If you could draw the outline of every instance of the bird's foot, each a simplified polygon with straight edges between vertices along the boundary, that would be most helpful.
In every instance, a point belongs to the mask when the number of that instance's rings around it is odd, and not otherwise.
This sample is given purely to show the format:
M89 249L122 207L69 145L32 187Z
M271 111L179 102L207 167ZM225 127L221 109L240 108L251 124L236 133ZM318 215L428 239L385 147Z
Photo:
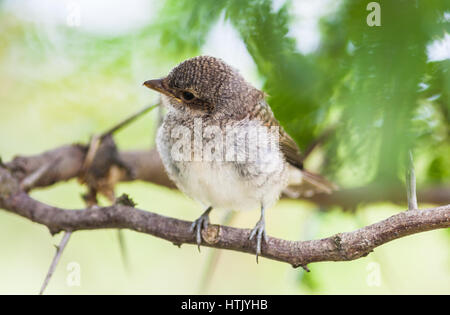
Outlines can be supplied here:
M200 250L200 246L202 242L202 237L201 232L203 229L207 229L207 228L209 224L209 213L211 210L211 208L208 208L198 219L193 222L190 228L190 232L196 233L196 240L198 247L199 252Z
M256 235L256 261L258 264L258 257L261 253L261 245L263 237L265 242L268 242L268 238L265 229L265 222L264 217L260 217L262 218L260 219L252 230L250 235L249 238L251 241Z

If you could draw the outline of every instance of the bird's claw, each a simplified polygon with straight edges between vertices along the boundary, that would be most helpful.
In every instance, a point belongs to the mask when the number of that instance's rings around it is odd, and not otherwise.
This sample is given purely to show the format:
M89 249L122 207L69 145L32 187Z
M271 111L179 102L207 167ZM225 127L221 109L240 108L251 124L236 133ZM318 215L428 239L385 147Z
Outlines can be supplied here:
M263 237L266 243L268 242L268 238L265 229L265 222L263 218L261 218L252 230L250 235L249 238L251 241L256 235L256 261L258 264L258 257L261 253L261 245Z
M205 213L204 212L198 219L194 221L190 227L190 232L196 233L196 240L198 247L199 253L200 251L200 246L202 242L202 237L201 232L203 229L207 229L207 228L209 224L209 214Z

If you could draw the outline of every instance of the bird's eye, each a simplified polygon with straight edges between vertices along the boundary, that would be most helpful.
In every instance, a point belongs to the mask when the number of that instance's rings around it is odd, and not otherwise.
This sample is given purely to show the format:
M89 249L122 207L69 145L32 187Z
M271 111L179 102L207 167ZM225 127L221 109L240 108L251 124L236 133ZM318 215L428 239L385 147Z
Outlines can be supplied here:
M187 91L183 91L182 94L182 98L187 101L190 101L194 99L195 98L194 94L191 94L193 93Z

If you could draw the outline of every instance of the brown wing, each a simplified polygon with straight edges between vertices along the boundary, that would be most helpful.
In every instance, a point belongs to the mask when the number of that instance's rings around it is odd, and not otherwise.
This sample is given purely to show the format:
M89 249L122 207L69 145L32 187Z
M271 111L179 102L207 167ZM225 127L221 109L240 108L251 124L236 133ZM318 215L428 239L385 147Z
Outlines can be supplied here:
M256 117L264 121L266 126L270 127L275 126L279 127L279 137L280 148L287 162L296 167L302 170L303 168L303 157L295 141L287 134L283 128L276 119L267 103L262 99L259 104L255 108L252 114L252 118Z
M259 104L261 106L256 106L252 114L252 118L256 117L264 121L266 126L279 126L279 137L280 149L288 163L302 171L303 182L296 188L302 195L304 192L310 195L316 193L330 193L334 190L337 190L337 186L318 174L313 173L308 171L303 168L303 162L304 158L295 142L285 131L275 118L270 108L263 99Z
M303 171L303 157L297 145L293 139L283 130L281 131L280 132L280 148L287 162Z

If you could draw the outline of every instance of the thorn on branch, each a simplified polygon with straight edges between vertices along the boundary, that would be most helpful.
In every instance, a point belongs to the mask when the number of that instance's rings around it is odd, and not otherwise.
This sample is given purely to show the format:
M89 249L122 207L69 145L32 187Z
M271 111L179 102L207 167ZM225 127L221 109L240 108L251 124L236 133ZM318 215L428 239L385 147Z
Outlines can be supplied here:
M48 227L49 233L52 235L50 236L54 236L60 232L61 230L53 228L54 227L49 227L48 225L47 229Z
M310 270L307 265L301 265L301 266L306 272L310 272Z
M360 257L365 257L369 255L371 253L375 251L372 249L370 250L369 250L361 255Z
M305 272L310 272L310 270L306 264L293 264L292 267L296 269L297 268L301 267Z
M54 272L64 250L72 234L72 232L71 231L67 231L64 235L59 245L55 246L56 248L56 252L49 269L43 284L39 293L39 296L43 294Z
M134 208L137 204L126 194L122 194L121 196L116 199L115 204L118 204L126 206L133 207Z

